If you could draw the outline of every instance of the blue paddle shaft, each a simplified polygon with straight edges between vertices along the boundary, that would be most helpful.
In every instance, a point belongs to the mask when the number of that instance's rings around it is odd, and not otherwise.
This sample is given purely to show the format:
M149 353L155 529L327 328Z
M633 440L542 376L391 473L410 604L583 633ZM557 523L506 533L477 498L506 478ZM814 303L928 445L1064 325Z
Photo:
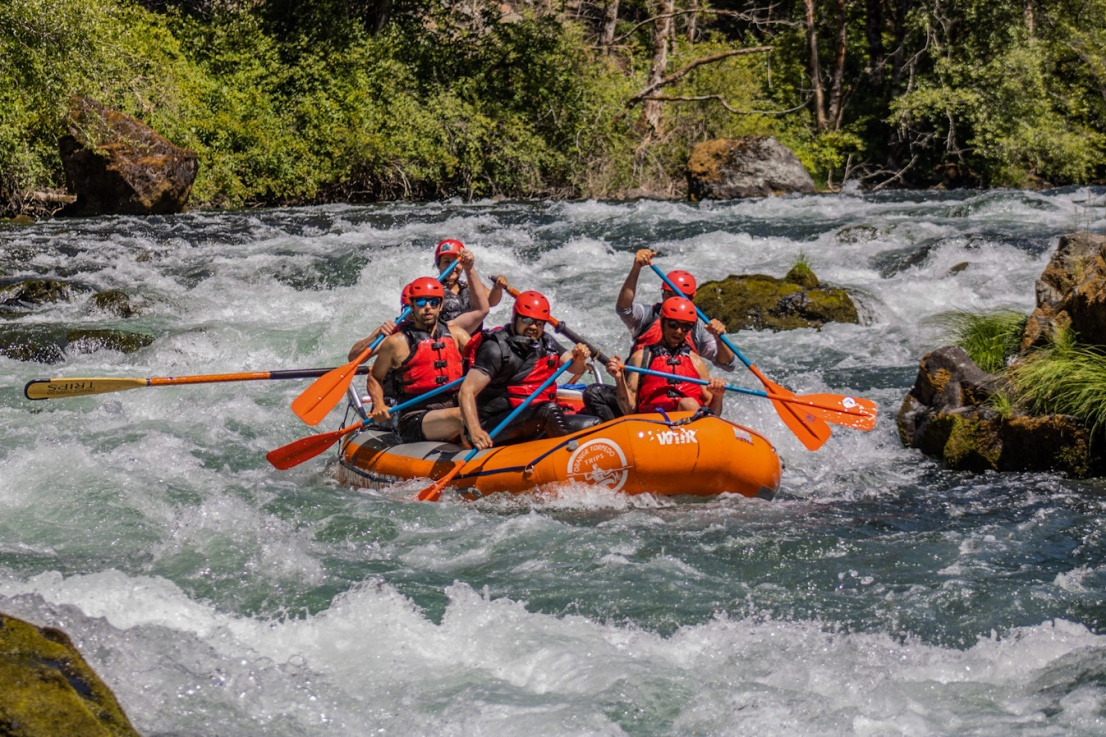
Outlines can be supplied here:
M747 368L752 368L752 364L730 340L723 334L718 337L741 361ZM683 294L679 288L654 264L650 264L651 269L655 272L670 289L678 295ZM695 308L698 316L704 323L710 323L710 318L703 313L696 304Z
M571 361L563 364L553 375L548 378L530 395L517 407L502 420L488 435L493 439L499 433L525 409L533 400L553 383L555 382L558 377L572 365ZM468 463L480 450L474 447L466 456L461 463Z

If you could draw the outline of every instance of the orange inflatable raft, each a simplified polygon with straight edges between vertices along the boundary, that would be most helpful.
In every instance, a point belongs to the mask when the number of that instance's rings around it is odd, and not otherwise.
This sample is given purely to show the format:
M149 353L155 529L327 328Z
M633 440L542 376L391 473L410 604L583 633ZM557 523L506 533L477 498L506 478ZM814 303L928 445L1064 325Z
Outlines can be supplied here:
M494 492L524 493L553 484L588 483L629 494L651 493L661 495L714 495L727 492L770 500L778 490L781 473L780 459L770 442L753 430L711 415L680 412L663 415L658 413L626 416L569 435L486 449L478 453L448 487L477 497ZM470 452L451 443L429 442L398 444L395 434L370 428L346 439L341 450L339 481L350 485L376 488L399 480L412 478L439 479Z

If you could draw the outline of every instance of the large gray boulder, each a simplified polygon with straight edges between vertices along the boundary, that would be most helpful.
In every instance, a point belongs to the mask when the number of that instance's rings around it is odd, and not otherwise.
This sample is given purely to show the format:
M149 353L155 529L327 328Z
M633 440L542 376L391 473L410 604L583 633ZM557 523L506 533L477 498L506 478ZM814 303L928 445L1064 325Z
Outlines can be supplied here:
M689 200L696 201L703 199L729 199L767 196L792 193L813 193L815 189L813 180L796 155L772 137L752 136L739 138L715 139L698 144L691 153L686 168Z
M62 211L61 215L134 214L167 214L184 210L198 167L196 152L177 147L137 119L106 107L87 97L75 97L70 115L69 135L60 139L59 148L69 190L76 195L76 201Z

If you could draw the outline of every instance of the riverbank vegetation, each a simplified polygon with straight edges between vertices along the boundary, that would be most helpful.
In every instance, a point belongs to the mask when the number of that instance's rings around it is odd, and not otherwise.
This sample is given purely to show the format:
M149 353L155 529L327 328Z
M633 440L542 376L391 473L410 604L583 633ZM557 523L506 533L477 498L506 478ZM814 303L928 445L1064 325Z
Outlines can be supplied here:
M541 1L350 0L8 0L0 5L0 210L9 213L32 209L42 193L65 186L56 140L65 133L71 96L83 93L144 121L179 146L197 151L201 163L191 201L202 208L410 198L682 196L684 164L693 145L711 138L756 134L773 135L797 153L821 186L1024 186L1106 182L1106 0L1006 1L994 0L797 0L706 3L702 0Z

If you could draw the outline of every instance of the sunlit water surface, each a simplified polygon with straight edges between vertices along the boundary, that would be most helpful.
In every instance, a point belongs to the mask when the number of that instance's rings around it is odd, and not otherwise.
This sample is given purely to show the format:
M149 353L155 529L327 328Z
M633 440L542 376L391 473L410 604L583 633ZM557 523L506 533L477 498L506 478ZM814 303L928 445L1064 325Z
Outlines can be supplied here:
M157 336L138 353L76 352L52 367L0 358L0 611L65 629L113 689L143 735L1098 735L1106 733L1106 560L1103 485L1046 474L955 474L899 444L894 417L926 351L948 342L947 316L957 310L1032 309L1035 283L1062 233L1106 228L1106 192L1081 189L1035 193L1014 191L793 197L730 203L441 203L53 221L26 227L0 226L0 275L67 278L95 290L124 289L141 308L140 316L122 321L91 309L85 297L36 311L21 323L122 328ZM804 256L822 280L851 290L861 307L864 323L782 333L737 332L729 336L768 377L798 393L857 393L880 402L880 425L870 434L839 428L821 451L808 453L761 398L730 397L724 415L764 432L786 465L778 499L628 497L584 486L535 497L416 503L417 480L370 493L337 485L331 453L282 473L265 462L266 451L305 435L339 427L341 411L312 431L288 409L306 382L268 381L157 388L31 403L21 395L25 381L50 376L159 376L337 366L352 343L395 312L400 286L432 271L431 248L442 237L460 238L474 250L481 274L508 273L514 286L544 290L559 317L615 354L628 340L612 306L636 248L649 245L664 268L686 268L703 281L746 272L780 276ZM638 293L652 301L660 285L646 270ZM760 389L741 368L729 380Z

